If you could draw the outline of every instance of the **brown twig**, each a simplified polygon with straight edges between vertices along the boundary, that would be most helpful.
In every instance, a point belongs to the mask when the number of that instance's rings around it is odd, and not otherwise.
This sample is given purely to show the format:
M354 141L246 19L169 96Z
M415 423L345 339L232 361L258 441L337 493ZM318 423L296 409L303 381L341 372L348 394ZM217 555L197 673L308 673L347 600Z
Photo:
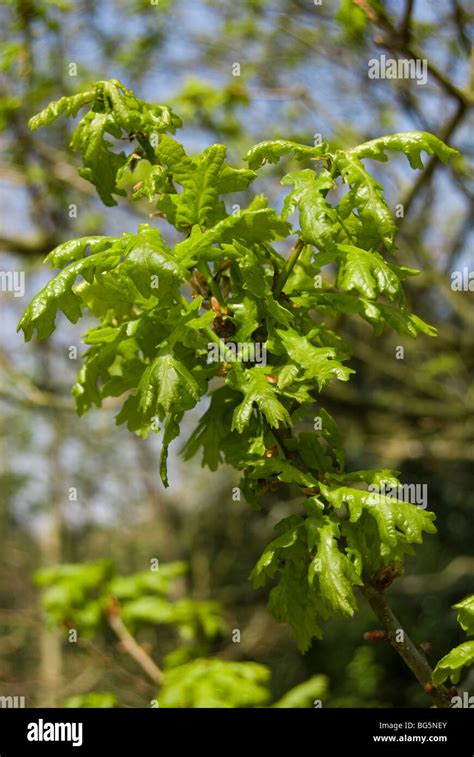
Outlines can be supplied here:
M378 45L395 53L406 55L414 59L426 59L428 72L437 82L440 87L446 92L458 100L460 104L467 106L473 103L470 95L458 88L444 73L428 60L426 55L412 47L406 40L406 33L404 27L399 31L395 26L388 15L381 9L376 10L370 6L367 0L352 0L353 4L360 8L374 25L383 30L388 36L384 39L375 41ZM411 11L408 17L410 19Z
M409 43L411 39L411 32L412 34L411 26L412 16L414 4L414 0L407 0L406 3L404 12L400 27L400 35L405 44Z
M162 671L153 660L136 640L125 625L120 615L120 611L117 603L112 603L108 609L106 615L109 625L120 641L124 650L139 664L142 669L156 685L161 686L164 680L164 675Z
M451 704L451 698L445 686L434 687L432 683L432 669L424 656L414 644L387 603L384 593L370 584L365 584L361 589L371 608L384 628L390 643L413 673L426 692L431 695L436 706L442 708L449 708Z

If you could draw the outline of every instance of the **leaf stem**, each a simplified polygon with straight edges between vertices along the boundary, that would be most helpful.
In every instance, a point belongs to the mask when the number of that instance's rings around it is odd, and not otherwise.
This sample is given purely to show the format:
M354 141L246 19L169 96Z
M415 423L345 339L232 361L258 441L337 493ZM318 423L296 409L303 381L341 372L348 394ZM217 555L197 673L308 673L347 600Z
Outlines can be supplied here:
M354 238L346 226L339 214L338 215L338 219L341 226L346 233L350 240L353 242L355 241Z
M305 245L302 239L299 238L291 250L288 258L276 282L274 289L274 293L275 297L280 294L285 284L295 265L302 250Z
M222 293L218 284L214 278L208 262L204 260L202 260L198 263L197 268L200 272L206 279L209 286L210 290L221 306L225 306L225 302Z
M148 139L144 136L136 133L135 138L145 152L146 159L154 166L156 157L152 146Z

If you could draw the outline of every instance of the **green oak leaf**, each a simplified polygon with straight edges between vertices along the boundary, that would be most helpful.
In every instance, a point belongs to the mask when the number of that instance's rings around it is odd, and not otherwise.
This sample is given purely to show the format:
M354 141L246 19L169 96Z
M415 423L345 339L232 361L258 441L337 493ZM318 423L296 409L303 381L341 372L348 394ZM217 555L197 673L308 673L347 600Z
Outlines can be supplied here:
M350 521L355 524L365 510L376 521L380 537L381 556L388 555L402 537L410 544L423 542L423 532L430 533L435 533L436 529L434 525L435 514L413 505L382 494L349 487L339 487L333 490L322 484L320 486L321 492L334 508L340 508L343 504L347 505L350 515Z
M400 294L400 281L397 275L384 260L380 254L374 251L370 252L351 245L340 244L336 247L341 254L341 261L338 272L337 285L346 291L356 290L360 294L370 300L376 299L379 294L385 294L391 301Z
M466 631L467 635L474 635L474 594L472 594L454 605L453 608L457 610L457 620L461 627Z
M288 411L278 398L278 391L265 377L271 372L267 367L257 366L251 369L242 369L241 365L233 364L232 372L227 381L233 381L233 386L244 395L244 399L234 410L231 429L241 432L249 422L255 407L262 413L271 427L291 426L291 419Z
M439 686L449 677L453 684L457 684L460 679L463 667L469 667L474 664L474 641L466 641L456 647L452 650L440 660L434 669L432 678L434 686Z
M257 169L266 163L277 163L281 157L291 152L297 160L311 159L320 158L327 151L327 144L323 143L317 146L308 146L299 144L289 140L279 139L264 141L255 145L246 153L245 158L251 169Z
M348 151L338 151L336 154L335 163L344 180L349 186L349 191L346 196L352 210L357 212L363 226L366 246L372 247L381 242L387 250L393 251L397 229L395 222L384 197L382 186L371 176L358 156Z
M339 526L334 522L327 521L317 529L316 543L317 549L309 568L308 573L310 582L317 585L323 599L334 612L351 617L358 607L352 586L362 585L363 581L358 574L349 558L339 549L338 542L340 535Z
M420 153L424 151L430 155L435 155L444 163L459 155L458 151L448 146L433 134L427 132L409 131L380 137L350 149L348 152L356 155L360 158L371 158L384 162L388 160L384 150L391 150L403 152L408 158L411 168L420 169L424 168Z
M282 213L282 218L288 218L298 207L301 232L301 237L305 243L313 245L323 250L331 249L334 245L334 240L338 230L337 214L334 208L330 206L326 200L325 195L334 185L334 181L328 171L323 171L318 175L310 169L295 171L286 175L282 180L282 184L295 186L291 193L286 197Z

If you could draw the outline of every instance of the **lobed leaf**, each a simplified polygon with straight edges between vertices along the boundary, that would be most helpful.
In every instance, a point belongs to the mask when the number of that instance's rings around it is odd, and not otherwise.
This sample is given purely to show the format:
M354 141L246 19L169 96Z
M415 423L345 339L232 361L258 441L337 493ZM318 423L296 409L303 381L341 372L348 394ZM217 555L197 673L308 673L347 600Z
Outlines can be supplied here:
M286 218L298 207L301 232L301 237L305 243L317 246L321 250L331 249L334 245L334 240L338 230L338 222L336 210L326 201L326 192L334 186L334 181L328 171L322 171L318 176L311 168L301 171L295 171L282 178L281 184L295 186L291 193L286 197L281 217Z
M389 555L391 550L397 546L397 542L402 539L409 544L423 542L423 532L430 533L435 533L436 529L434 525L435 515L410 503L404 502L391 497L373 492L347 487L339 487L333 490L321 483L320 488L323 495L335 508L340 508L344 503L349 507L350 521L355 524L361 516L364 510L373 518L377 524L380 540L381 557Z
M52 101L48 106L29 120L28 126L31 131L47 126L63 113L67 116L75 117L80 108L89 103L93 102L96 96L96 90L95 88L76 95L63 97L56 101Z
M454 605L453 608L457 610L457 620L461 627L466 631L467 635L474 635L474 594L472 594Z
M350 186L346 201L353 212L356 211L363 227L365 247L375 247L380 241L389 252L394 250L397 228L384 196L382 187L369 173L357 155L348 151L338 151L335 156L335 164L344 180Z
M453 649L438 662L433 672L432 681L435 686L439 686L449 677L453 684L457 684L460 679L463 667L469 667L474 664L474 641L466 641Z
M321 158L327 150L327 144L323 143L317 146L308 146L299 144L289 140L279 139L264 141L255 145L246 153L245 158L251 169L257 169L266 163L277 163L281 157L291 152L297 160Z
M421 151L436 156L444 163L448 163L450 159L460 155L458 151L448 146L441 140L431 133L419 131L409 131L377 138L353 148L348 151L360 158L371 158L384 162L388 160L385 150L401 151L406 155L411 167L415 169L423 169L423 164L421 158Z

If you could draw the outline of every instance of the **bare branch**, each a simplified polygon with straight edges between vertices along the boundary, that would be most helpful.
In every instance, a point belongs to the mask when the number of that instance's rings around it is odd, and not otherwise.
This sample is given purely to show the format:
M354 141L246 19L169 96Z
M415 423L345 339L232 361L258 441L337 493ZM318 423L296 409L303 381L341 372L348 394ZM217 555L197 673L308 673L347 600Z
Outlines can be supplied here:
M164 675L162 671L144 649L136 640L125 625L121 617L118 605L114 603L110 605L106 613L108 622L110 626L120 641L124 650L139 664L142 669L157 686L162 686L164 679Z
M360 589L386 632L389 642L401 657L425 690L431 695L436 706L442 708L449 708L451 704L451 698L445 686L434 687L432 683L432 669L424 656L418 649L403 628L387 602L384 593L370 584L366 584Z

